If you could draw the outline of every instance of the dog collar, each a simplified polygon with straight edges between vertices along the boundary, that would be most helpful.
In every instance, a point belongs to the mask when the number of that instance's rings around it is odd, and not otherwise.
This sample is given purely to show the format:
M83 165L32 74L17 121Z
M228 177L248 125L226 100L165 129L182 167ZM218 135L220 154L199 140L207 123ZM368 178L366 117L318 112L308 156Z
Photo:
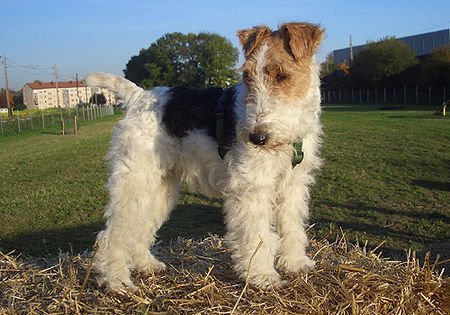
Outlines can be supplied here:
M292 161L292 166L293 168L297 165L301 163L304 157L304 154L302 150L302 143L300 140L299 142L295 142L293 145L295 150L295 154Z

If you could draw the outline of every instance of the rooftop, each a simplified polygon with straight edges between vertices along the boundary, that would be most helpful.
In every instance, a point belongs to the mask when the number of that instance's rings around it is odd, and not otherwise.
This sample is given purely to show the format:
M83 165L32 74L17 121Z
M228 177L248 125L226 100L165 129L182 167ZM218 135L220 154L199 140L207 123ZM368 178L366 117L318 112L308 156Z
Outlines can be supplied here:
M47 89L56 88L56 83L52 81L53 82L37 82L27 83L26 85L30 86L33 90L40 89ZM71 88L82 87L86 87L86 86L83 82L79 81L61 81L63 82L58 82L58 88Z

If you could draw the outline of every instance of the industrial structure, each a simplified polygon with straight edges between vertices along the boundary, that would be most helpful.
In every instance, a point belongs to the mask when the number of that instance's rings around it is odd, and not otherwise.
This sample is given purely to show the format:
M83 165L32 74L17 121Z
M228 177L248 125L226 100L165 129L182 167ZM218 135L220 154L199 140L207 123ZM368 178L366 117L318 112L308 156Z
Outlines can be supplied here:
M426 55L431 53L435 49L448 45L450 44L449 38L450 30L448 29L443 30L415 35L399 38L397 40L405 42L408 46L412 48L418 57ZM361 51L365 49L366 45L358 45L332 51L334 64L338 65L342 64L342 63L346 65L350 64L354 56L355 56Z

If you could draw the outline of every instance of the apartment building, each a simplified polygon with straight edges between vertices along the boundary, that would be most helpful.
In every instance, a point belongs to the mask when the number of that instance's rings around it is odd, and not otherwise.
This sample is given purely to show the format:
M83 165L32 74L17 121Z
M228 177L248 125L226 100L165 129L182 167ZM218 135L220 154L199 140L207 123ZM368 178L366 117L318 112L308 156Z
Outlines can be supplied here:
M102 93L105 97L108 105L112 105L116 103L115 97L113 93L106 89L92 88L85 86L82 82L70 81L58 82L58 94L57 91L55 82L39 82L27 83L23 88L23 100L28 109L42 109L61 106L60 107L66 108L73 107L80 103L87 103L92 95Z

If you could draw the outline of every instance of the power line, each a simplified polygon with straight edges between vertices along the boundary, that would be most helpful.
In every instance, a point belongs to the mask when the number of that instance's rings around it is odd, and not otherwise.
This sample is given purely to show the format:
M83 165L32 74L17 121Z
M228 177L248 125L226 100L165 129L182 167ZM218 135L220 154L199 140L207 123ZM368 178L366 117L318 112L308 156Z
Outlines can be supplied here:
M427 31L440 27L447 25L450 25L450 21L447 21L447 22L437 25L421 30L416 32L417 33L419 33Z
M7 66L13 68L17 69L22 68L36 71L42 74L52 74L51 69L52 68L42 68L38 65L27 64L23 64L13 60L11 58L7 57L6 59L7 59L9 66ZM13 63L12 64L12 65L9 64Z
M45 76L52 76L54 75L53 71L53 67L41 67L40 65L26 64L10 59L12 58L6 57L7 63L7 68L17 70L21 72L34 75ZM70 75L58 72L58 76L64 80L72 81L75 80L75 75Z
M24 69L20 67L12 66L7 66L8 69L12 69L20 71L24 73L26 73L36 75L40 75L51 76L52 74L53 73L45 72L41 72L31 71Z

